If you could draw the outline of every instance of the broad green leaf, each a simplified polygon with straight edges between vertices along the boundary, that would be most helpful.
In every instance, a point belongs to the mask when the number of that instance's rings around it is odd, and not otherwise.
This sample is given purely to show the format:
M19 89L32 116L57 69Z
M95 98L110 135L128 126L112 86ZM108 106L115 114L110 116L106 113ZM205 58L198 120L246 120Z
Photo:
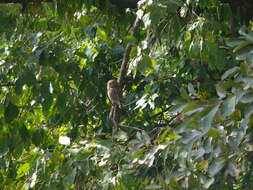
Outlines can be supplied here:
M248 47L247 46L251 45L251 43L247 41L243 41L243 43L239 44L241 45L236 46L234 50L233 51L233 52L238 53L239 51L243 51L241 50Z
M253 51L251 51L247 56L246 62L247 61L252 68L253 65Z
M191 40L191 32L189 31L187 31L184 36L184 40L187 41Z
M198 106L201 106L195 101L193 101L189 103L183 110L186 116L187 115L189 116L195 114L202 111L204 108Z
M247 60L247 58L250 52L253 51L253 45L251 44L245 44L245 47L241 48L242 49L237 50L237 54L236 59L239 60Z
M97 31L100 37L105 41L107 41L107 35L105 31L101 28L98 28Z
M240 69L241 68L237 66L235 67L234 67L228 70L223 74L221 79L223 80L229 77L234 76L237 72L238 74L238 72Z
M205 182L203 186L205 189L209 189L210 186L215 182L215 178L208 178Z
M19 110L18 107L10 102L6 108L5 111L5 119L7 123L8 121L8 123L12 121L17 118L19 114Z
M225 164L225 160L221 159L215 159L211 164L208 170L208 173L210 177L214 177L215 175L219 173L224 166Z
M1 137L0 140L0 158L2 159L9 151L8 140L10 140L6 137Z
M199 149L192 152L192 156L196 158L194 159L198 159L202 157L205 153L205 149L202 147L199 148Z
M44 138L42 129L38 129L32 132L32 142L35 146L39 146L43 141L43 136Z
M253 92L252 92L245 94L240 100L240 102L245 103L245 104L253 102Z
M148 185L144 188L147 189L152 189L150 190L157 189L161 189L163 187L159 185Z
M127 133L121 130L115 135L114 134L114 138L116 138L120 140L125 141L129 138L128 137Z
M197 165L197 169L201 171L206 170L207 170L209 165L208 160L204 160L200 161Z
M27 142L29 140L30 136L29 131L25 125L22 125L19 129L20 136L22 137L23 141Z
M29 86L35 85L36 83L36 78L34 74L35 73L33 73L29 71L23 74L26 75L24 77L25 83Z
M4 104L0 103L0 118L3 114L4 116L5 109Z
M252 44L253 42L253 36L252 32L250 33L246 33L244 29L242 27L239 31L239 34L245 37L245 39L251 42Z
M192 131L187 133L187 134L183 136L181 141L183 142L181 143L187 144L191 143L198 138L200 138L202 136L202 132L196 130L192 130Z
M225 100L221 106L221 109L220 109L222 117L224 118L232 114L235 110L236 101L236 97L235 96L231 96L229 97Z
M190 94L195 95L196 93L196 92L193 85L191 84L193 83L188 83L188 89L189 93L192 93Z
M230 41L226 41L226 45L233 48L239 46L244 43L245 43L245 40L234 40Z
M76 177L76 168L69 168L70 171L69 171L67 176L64 177L63 182L64 184L68 186L69 185L73 184Z
M212 125L212 123L217 112L220 106L220 104L221 103L217 102L217 105L213 107L207 115L202 118L201 119L200 123L203 128L202 131L205 133L209 131Z
M53 96L51 94L47 94L49 95L43 97L42 104L44 113L47 114L50 109L53 102Z
M15 92L17 95L21 95L22 94L22 90L24 83L23 76L19 77L16 81L15 86Z
M139 72L144 73L150 69L151 69L153 64L152 65L152 61L150 57L146 55L144 55L140 61L139 61L137 69Z
M212 138L209 138L205 140L204 143L204 148L206 153L211 153L213 151Z
M64 114L66 110L66 101L67 95L62 93L58 95L57 99L57 103L56 104L58 109L61 114Z
M136 44L137 43L137 39L133 36L129 35L127 36L125 36L124 39L126 41L129 43Z
M28 173L30 169L30 164L29 163L25 163L23 164L18 168L17 173L17 178L21 178L22 177Z
M191 98L188 94L186 90L184 89L186 88L181 87L180 89L180 93L181 97L187 100L190 100Z
M42 50L42 51L39 56L39 64L42 65L47 65L48 63L48 52L46 50Z
M190 45L189 50L190 58L194 58L192 59L197 58L200 56L200 47L199 43L195 42L192 41Z

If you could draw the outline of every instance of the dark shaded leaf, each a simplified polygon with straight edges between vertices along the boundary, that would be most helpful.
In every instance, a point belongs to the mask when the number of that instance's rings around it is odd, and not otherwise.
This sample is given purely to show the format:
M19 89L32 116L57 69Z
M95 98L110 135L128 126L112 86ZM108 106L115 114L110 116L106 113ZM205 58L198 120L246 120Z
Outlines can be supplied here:
M5 110L5 119L7 123L8 121L8 123L12 121L18 117L19 113L19 111L18 107L10 102Z

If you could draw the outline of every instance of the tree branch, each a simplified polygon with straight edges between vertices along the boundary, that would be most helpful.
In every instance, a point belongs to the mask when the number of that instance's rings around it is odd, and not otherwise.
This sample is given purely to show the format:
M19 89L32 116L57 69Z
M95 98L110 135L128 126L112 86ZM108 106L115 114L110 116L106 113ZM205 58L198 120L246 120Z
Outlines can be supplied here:
M130 56L131 50L133 46L130 42L125 49L123 58L120 70L120 74L118 80L119 86L121 87L123 81L126 75L128 69ZM141 21L141 19L137 16L136 15L136 19L132 28L132 36L136 36L140 27Z
M122 84L125 77L126 76L129 64L130 57L130 53L133 46L131 43L128 43L125 49L123 58L120 70L120 74L117 81L119 85L120 92L119 96L122 97ZM112 115L113 129L113 134L118 127L120 127L119 123L120 119L119 109L118 106L112 106L111 108L110 115ZM131 33L132 36L136 36L139 30L141 24L141 20L136 14L136 18L132 28ZM130 127L126 126L123 127L128 128L130 128ZM132 129L135 129L133 128L131 126L131 130ZM136 127L135 130L138 130Z

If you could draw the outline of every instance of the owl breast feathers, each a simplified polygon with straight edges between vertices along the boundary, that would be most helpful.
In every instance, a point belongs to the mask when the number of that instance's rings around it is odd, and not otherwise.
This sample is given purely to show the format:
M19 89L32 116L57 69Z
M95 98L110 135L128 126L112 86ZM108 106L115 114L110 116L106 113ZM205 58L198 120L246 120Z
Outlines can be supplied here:
M121 107L121 103L120 99L119 88L118 84L116 80L109 80L107 83L107 94L109 98L109 99L113 105L119 105L117 106Z

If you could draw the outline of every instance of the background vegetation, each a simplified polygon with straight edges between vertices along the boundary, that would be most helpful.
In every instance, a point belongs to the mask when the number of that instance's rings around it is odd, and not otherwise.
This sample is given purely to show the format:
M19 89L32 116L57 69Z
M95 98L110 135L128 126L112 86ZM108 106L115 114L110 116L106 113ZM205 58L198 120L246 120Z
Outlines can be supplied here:
M153 189L176 190L188 189L195 190L209 189L236 190L253 189L253 56L253 40L252 1L190 0L140 0L137 6L137 1L130 0L114 1L69 0L45 1L30 1L5 1L0 6L0 170L0 189L11 190L19 189L24 190L100 189L131 190ZM120 112L120 123L131 128L119 128L112 141L112 123L109 119L110 104L106 95L106 82L118 76L127 45L132 47L129 57L127 75L122 82L123 92L123 108ZM142 21L134 37L130 31L137 16Z

